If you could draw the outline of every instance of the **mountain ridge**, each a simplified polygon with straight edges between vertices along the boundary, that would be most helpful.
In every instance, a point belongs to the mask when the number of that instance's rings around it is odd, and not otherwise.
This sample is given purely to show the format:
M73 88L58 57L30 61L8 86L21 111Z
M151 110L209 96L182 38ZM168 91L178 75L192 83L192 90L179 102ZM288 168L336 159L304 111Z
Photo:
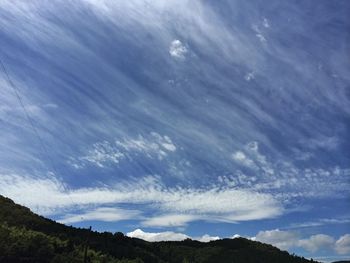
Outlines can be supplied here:
M88 257L90 262L111 262L166 263L203 262L207 263L214 262L233 262L238 263L243 262L248 263L252 262L262 263L266 262L273 263L300 263L315 262L280 250L270 245L242 238L217 240L204 243L189 239L182 241L171 241L149 242L141 239L128 237L120 232L113 233L107 232L97 232L65 225L35 214L28 208L17 204L10 199L0 195L0 241L0 258L0 262L83 262L83 253L87 240L89 239Z

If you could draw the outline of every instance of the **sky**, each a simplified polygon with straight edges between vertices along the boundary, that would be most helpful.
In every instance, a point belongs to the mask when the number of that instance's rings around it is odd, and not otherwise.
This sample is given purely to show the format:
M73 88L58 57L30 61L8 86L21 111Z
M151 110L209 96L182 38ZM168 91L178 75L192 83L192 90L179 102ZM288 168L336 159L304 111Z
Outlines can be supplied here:
M114 1L102 0L48 1L0 0L0 58L4 66L0 72L0 193L40 214L68 225L93 228L98 231L121 231L128 235L149 240L179 240L189 237L203 241L240 236L272 244L289 252L326 262L350 258L350 32L349 1L245 0L144 0Z

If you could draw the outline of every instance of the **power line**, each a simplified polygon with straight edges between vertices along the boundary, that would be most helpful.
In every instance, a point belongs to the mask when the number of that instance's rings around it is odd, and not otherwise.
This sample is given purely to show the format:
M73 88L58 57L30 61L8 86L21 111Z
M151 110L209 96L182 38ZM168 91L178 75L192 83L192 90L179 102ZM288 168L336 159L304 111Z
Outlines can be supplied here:
M59 174L57 169L56 168L52 159L50 156L48 151L37 129L34 124L34 122L24 104L22 98L18 89L14 83L12 81L4 64L1 58L0 57L0 62L2 70L4 73L7 79L7 81L13 90L16 97L20 105L23 110L32 130L33 130L34 134L37 138L39 142L41 150L43 154L48 160L55 174ZM67 194L73 206L75 205L70 195L68 190L63 182L59 182Z
M23 101L16 86L14 84L9 76L9 75L4 64L0 58L1 67L6 77L8 82L12 88L20 105L23 110L28 121L33 131L39 142L43 152L44 152L44 154L48 159L50 158L47 151L42 139L37 130L32 119L29 114L29 113L24 105ZM51 164L53 169L54 171L55 169L53 163Z

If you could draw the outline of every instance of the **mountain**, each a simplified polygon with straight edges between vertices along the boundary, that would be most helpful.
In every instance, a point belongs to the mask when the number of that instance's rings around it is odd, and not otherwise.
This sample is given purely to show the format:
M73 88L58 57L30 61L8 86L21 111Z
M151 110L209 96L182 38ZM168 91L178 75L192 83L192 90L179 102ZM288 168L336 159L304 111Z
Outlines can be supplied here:
M98 232L64 225L35 214L25 207L16 204L10 199L0 196L0 262L34 262L38 263L45 262L83 262L85 244L89 239L89 248L87 252L88 262L143 263L164 263L207 262L264 263L300 263L313 262L278 249L270 245L242 238L217 240L207 243L203 243L189 239L178 242L171 241L163 242L148 242L140 239L127 237L122 233Z

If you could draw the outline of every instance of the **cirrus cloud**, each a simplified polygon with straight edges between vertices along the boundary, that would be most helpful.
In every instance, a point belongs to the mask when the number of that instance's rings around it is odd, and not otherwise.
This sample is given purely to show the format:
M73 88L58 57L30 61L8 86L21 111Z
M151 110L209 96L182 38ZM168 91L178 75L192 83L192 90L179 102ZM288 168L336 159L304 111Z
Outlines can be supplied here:
M221 222L229 222L244 221L275 217L283 214L283 206L270 195L244 190L240 190L223 187L212 186L212 188L195 188L167 187L161 181L160 177L150 176L116 183L112 186L87 188L69 189L60 180L53 178L35 178L11 174L1 174L0 191L6 196L43 214L51 215L79 207L99 206L124 204L135 205L142 205L141 210L154 211L151 213L163 213L162 217L155 217L144 221L144 225L153 225L166 226L183 225L190 221L203 220ZM85 215L93 217L90 211ZM76 222L79 218L72 215ZM65 217L61 220L70 220ZM173 216L179 213L183 215ZM100 220L105 219L101 216Z

